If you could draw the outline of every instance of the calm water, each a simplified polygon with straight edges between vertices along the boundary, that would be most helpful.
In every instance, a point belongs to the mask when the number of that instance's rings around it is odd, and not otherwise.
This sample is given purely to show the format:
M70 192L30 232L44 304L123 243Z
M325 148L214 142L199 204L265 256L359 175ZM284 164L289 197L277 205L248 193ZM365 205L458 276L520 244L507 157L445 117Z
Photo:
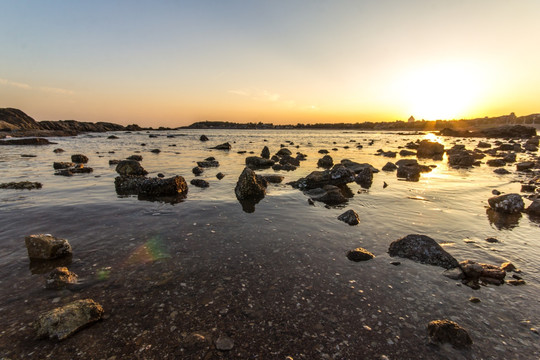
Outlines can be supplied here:
M310 207L304 194L285 184L317 170L318 150L328 149L336 164L342 159L369 163L380 170L386 162L398 160L373 155L380 149L397 151L408 142L423 139L424 135L336 131L294 131L186 130L154 133L159 137L150 138L148 133L117 133L119 140L106 139L111 133L49 139L58 145L0 147L1 182L30 180L43 183L43 189L28 191L1 190L0 195L0 313L9 325L0 335L0 356L40 358L49 354L56 358L70 358L68 349L32 339L31 321L41 312L80 297L90 297L103 304L111 317L66 341L82 350L79 358L94 358L95 343L115 333L119 344L102 347L103 357L180 358L323 358L347 359L362 351L367 358L441 358L529 359L540 357L540 337L529 328L540 328L539 304L540 225L525 214L512 222L496 222L487 215L487 200L494 188L504 193L520 192L519 175L495 175L488 166L457 170L447 167L447 159L420 161L437 167L418 182L398 181L395 172L378 172L369 191L352 182L349 186L354 195L345 206L326 208L322 202ZM388 264L395 259L386 254L391 241L416 232L436 239L459 261L468 259L498 265L509 260L521 269L526 286L487 286L475 291L441 275L443 269L400 259L400 267ZM206 190L190 186L186 200L175 205L117 196L114 189L115 167L108 164L110 159L123 159L132 154L143 155L142 165L150 174L183 175L189 184L195 163L213 155L221 167L206 169L201 177L211 184ZM270 185L266 196L252 213L244 213L233 192L246 156L259 155L265 144L274 155L282 144L308 157L295 172L278 172L286 177L282 184ZM42 289L46 270L28 262L23 236L36 233L49 233L69 240L75 252L69 268L81 277L81 289L54 293ZM426 323L437 318L451 318L469 330L475 344L472 349L464 353L447 347L435 348L426 345ZM179 349L179 344L192 331L206 331L212 339L224 333L235 340L235 348L226 354L210 349L205 354ZM70 161L70 154L87 154L93 173L70 177L54 176L53 161ZM347 250L360 246L372 251L377 258L365 263L350 263L345 256ZM353 209L361 216L359 226L348 226L336 218L347 209ZM457 142L472 150L480 139L437 138L448 148ZM233 145L230 151L211 150L207 148L228 141ZM247 309L258 311L260 318L241 320ZM140 315L156 307L153 320ZM477 305L467 301L473 295L483 300ZM148 339L139 344L135 339L145 333ZM211 141L199 142L199 135L206 134ZM485 242L487 237L497 237L498 243ZM218 171L226 175L221 181L216 178ZM177 338L174 346L164 339ZM65 153L52 153L59 146ZM529 155L518 153L518 161ZM158 147L160 154L149 152ZM275 173L270 169L259 173Z

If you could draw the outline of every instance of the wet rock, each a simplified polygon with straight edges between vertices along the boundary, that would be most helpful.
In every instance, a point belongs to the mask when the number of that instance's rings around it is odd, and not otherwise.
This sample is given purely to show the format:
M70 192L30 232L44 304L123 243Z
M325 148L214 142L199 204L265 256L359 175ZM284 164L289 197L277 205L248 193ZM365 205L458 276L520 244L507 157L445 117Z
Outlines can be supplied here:
M527 283L524 280L520 279L510 279L512 280L508 280L507 283L514 286L524 285Z
M141 165L138 161L134 160L121 160L116 167L116 172L122 176L143 176L149 173L141 166Z
M437 158L442 159L442 155L444 152L444 145L437 142L433 142L428 140L423 140L418 144L417 153L417 158Z
M475 297L470 297L469 300L471 303L479 303L482 301L479 298Z
M534 193L537 188L536 185L532 184L522 184L520 191L521 192L527 192Z
M365 249L364 248L358 247L357 249L351 250L347 252L347 258L352 261L356 262L365 261L372 259L375 257L372 253Z
M201 167L197 166L192 169L192 173L197 176L201 175L204 171Z
M373 180L373 173L371 169L372 168L366 167L356 175L355 182L361 186L363 188L368 189L371 187Z
M288 155L284 155L286 156L281 157L279 161L280 164L284 166L287 165L299 166L300 165L300 161L298 159Z
M515 271L516 269L515 265L510 262L505 262L500 266L501 270L505 270L503 271L508 272Z
M288 156L292 156L292 152L288 149L283 147L275 154L279 157Z
M52 151L55 153L60 153L65 152L65 150L60 148L57 148Z
M325 187L323 186L328 185L339 186L355 181L355 172L339 164L334 166L331 170L317 171L312 172L307 176L289 184L296 188L306 190Z
M123 176L115 178L115 188L118 195L138 195L144 198L151 198L184 195L187 195L188 188L187 184L182 176L176 176L168 178L148 178L141 176Z
M109 161L109 165L118 165L120 161L121 160L116 159L112 159L110 160Z
M25 244L27 248L29 259L38 259L47 260L67 256L72 254L72 248L68 241L69 240L57 238L49 234L39 234L35 235L30 235L25 237Z
M119 139L119 137L114 135L111 135L106 138L108 139Z
M306 195L310 196L312 200L322 202L328 205L337 205L345 203L348 201L339 187L332 185L326 185L321 188L310 189L306 191Z
M332 167L333 165L333 158L329 155L325 155L320 159L318 160L317 165L319 167L328 169Z
M534 168L535 164L536 163L531 161L527 161L525 162L521 162L516 164L516 167L517 171L525 171Z
M216 174L216 178L219 180L223 179L225 176L223 173L220 172Z
M263 178L269 183L280 183L283 181L284 177L284 176L276 174L270 174L268 175L263 175Z
M489 237L485 239L487 242L492 243L498 243L499 241L498 239L491 237Z
M259 200L265 197L266 191L267 183L262 176L258 175L250 168L246 167L242 172L239 177L235 189L236 198L240 200L249 199Z
M288 171L293 171L297 169L297 167L293 165L289 164L282 165L278 163L272 166L272 169L276 171L281 171L279 170Z
M205 142L203 141L207 141L210 139L205 135L201 135L199 139L199 140Z
M377 154L374 155L380 155L384 157L395 158L397 156L397 152L393 151L385 151L381 149L379 149Z
M57 267L49 274L46 280L46 288L56 290L64 289L70 285L77 283L78 276L73 272L69 271L67 267Z
M487 142L479 141L479 143L477 145L478 148L491 148L492 146L491 144Z
M454 268L448 269L443 272L443 275L451 279L455 280L459 280L463 279L465 275L464 274L460 267L456 267Z
M25 190L40 189L42 188L42 184L38 182L35 182L23 181L21 182L16 182L0 183L0 189L6 189Z
M318 150L318 153L323 154L328 154L329 152L329 151L325 149L322 149Z
M274 161L263 157L252 156L245 158L245 162L246 166L253 170L259 169L263 169L268 168L274 165L275 163Z
M149 151L156 154L158 154L162 151L159 149L153 149Z
M529 215L538 216L540 216L540 199L535 199L529 206L526 210Z
M361 172L366 168L370 169L372 173L377 173L380 171L371 165L372 164L366 163L359 163L352 161L348 159L344 159L342 160L341 161L341 165L345 166L347 169L351 170L355 173L357 174Z
M521 195L513 193L514 194L509 194L501 195L489 198L488 202L491 208L498 212L500 212L509 214L518 213L524 210L524 203Z
M69 177L74 175L73 172L72 173L70 169L62 169L55 172L54 175L63 176Z
M342 221L350 225L355 225L359 224L359 217L357 213L353 210L351 209L342 214L338 216L338 220Z
M211 149L224 150L230 150L232 147L230 143L228 142L224 142L226 143L220 144L218 145L211 148Z
M397 168L397 174L396 174L398 178L402 178L408 181L419 181L421 170L421 169L418 163L417 164L415 159L415 163L408 163L410 162L405 163L401 163Z
M266 146L264 146L261 152L261 155L260 156L265 159L270 159L270 152L268 147Z
M383 166L382 170L385 171L394 171L398 168L397 167L394 163L390 162L388 162Z
M44 145L57 144L44 138L28 138L26 139L18 139L0 140L0 146L3 145Z
M464 274L465 278L464 282L466 283L470 281L476 282L478 281L482 281L490 284L499 285L504 283L504 279L507 273L499 267L494 265L479 263L477 263L471 260L467 260L459 263L459 265L462 270Z
M73 154L75 155L71 155L71 161L75 163L78 163L83 164L88 162L89 161L88 157L82 154Z
M508 163L512 163L516 162L516 159L517 157L515 153L507 153L503 156L503 160Z
M78 300L61 307L54 309L39 316L35 324L38 338L47 338L61 341L83 328L101 319L104 311L101 305L90 299Z
M449 343L456 348L466 348L471 346L473 342L466 330L456 323L446 319L441 320L435 320L430 322L427 327L428 335L428 339L430 343L435 344Z
M502 159L491 159L486 162L486 163L488 166L495 167L501 167L506 165L506 162Z
M471 167L475 164L476 160L473 152L468 150L463 150L458 152L454 152L448 155L448 163L453 167L462 168L466 168Z
M403 149L405 150L401 150L399 153L400 156L413 156L417 154L417 153L413 151L407 150Z
M206 160L204 161L199 161L198 160L197 165L202 168L219 167L220 163L216 160Z
M493 172L500 175L510 174L510 173L507 169L503 168L498 168L493 171Z
M134 154L127 157L127 160L132 160L139 161L139 162L143 160L143 157L142 156L137 154Z
M393 257L396 256L410 259L417 262L433 265L440 266L447 269L453 268L459 265L458 261L454 257L448 253L433 239L425 235L411 234L392 242L389 247L389 255Z
M209 183L206 181L202 179L192 179L190 182L190 184L196 186L196 187L205 188L209 187Z
M224 351L229 351L233 349L234 345L234 341L232 338L222 335L220 336L219 336L215 343L216 347L217 350Z
M75 163L71 162L54 162L53 164L53 168L56 169L67 169L75 166Z

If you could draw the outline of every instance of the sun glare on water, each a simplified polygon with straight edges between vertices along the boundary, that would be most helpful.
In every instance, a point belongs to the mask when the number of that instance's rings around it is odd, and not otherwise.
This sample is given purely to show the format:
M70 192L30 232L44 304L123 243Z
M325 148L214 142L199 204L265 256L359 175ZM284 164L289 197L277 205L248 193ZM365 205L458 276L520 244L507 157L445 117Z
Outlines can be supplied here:
M440 64L432 65L413 70L404 76L403 80L399 85L399 95L410 113L417 119L433 120L442 119L457 119L465 117L472 111L479 100L486 83L481 78L481 71L470 64L456 63L442 63Z

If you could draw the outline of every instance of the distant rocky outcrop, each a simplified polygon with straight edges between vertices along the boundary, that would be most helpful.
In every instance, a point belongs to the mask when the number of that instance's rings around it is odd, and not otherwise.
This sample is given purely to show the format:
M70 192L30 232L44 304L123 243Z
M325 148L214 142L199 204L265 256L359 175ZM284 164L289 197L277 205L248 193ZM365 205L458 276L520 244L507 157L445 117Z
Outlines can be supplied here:
M474 137L497 138L530 138L536 136L536 129L530 126L516 125L507 125L503 126L495 127L477 131L461 130L446 128L440 131L440 135L446 136L459 137Z
M99 122L95 123L87 122L81 122L73 120L59 120L57 121L41 121L38 123L41 130L52 130L59 131L80 133L87 132L98 132L117 131L121 131L126 130L124 126L112 123L106 122Z
M0 131L25 130L32 130L41 129L38 123L32 118L20 110L12 108L0 108Z

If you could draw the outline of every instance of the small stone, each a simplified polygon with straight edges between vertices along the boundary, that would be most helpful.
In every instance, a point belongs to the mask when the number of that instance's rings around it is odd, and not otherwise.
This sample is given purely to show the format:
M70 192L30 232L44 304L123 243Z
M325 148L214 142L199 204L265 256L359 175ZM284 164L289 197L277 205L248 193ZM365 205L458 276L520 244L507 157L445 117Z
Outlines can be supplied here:
M342 221L352 226L355 225L359 224L359 217L357 213L353 210L351 209L342 214L338 216L338 220Z
M201 135L199 139L201 141L207 141L210 139L205 135Z
M186 337L183 343L183 347L189 350L198 350L206 348L208 346L208 342L206 337L202 334L197 332L193 332Z
M234 345L234 340L226 336L222 335L220 336L219 336L215 343L216 347L217 350L224 351L228 351L233 349Z
M362 261L366 261L374 258L375 256L370 252L363 248L359 247L357 249L351 250L347 253L347 258L352 261L357 262Z
M515 265L514 265L510 262L506 262L502 264L500 268L505 271L508 272L515 271L516 269Z
M517 286L519 285L523 285L527 283L524 280L520 279L521 280L515 279L511 279L513 280L508 280L507 283L511 285Z
M482 301L479 298L475 297L470 297L469 300L471 303L479 303Z
M193 179L189 182L193 185L197 187L204 188L205 188L209 187L209 183L206 181L202 179Z
M401 265L401 262L397 261L393 261L389 263L392 265L397 266Z
M445 320L436 320L429 323L427 328L428 332L428 338L430 343L438 344L441 343L449 343L457 348L464 348L469 347L473 343L467 331L456 323L452 321L444 319Z
M487 242L491 243L495 243L499 242L499 240L495 238L491 237L489 237L485 239Z
M216 174L216 178L219 180L222 180L220 179L224 178L225 175L222 173L220 172Z
M152 149L150 152L157 154L158 154L162 151L159 149Z

